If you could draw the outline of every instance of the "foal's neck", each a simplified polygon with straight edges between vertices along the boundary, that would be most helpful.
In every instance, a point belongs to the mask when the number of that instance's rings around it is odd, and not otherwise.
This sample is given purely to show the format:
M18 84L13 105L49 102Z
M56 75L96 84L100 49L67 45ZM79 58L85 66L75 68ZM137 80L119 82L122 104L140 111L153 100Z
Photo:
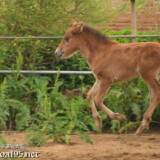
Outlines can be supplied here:
M109 41L107 42L97 38L91 35L87 35L85 34L81 36L80 46L79 49L81 52L83 56L87 61L90 66L91 66L91 64L95 57L103 51L105 47L107 49L110 44L112 44L112 41Z

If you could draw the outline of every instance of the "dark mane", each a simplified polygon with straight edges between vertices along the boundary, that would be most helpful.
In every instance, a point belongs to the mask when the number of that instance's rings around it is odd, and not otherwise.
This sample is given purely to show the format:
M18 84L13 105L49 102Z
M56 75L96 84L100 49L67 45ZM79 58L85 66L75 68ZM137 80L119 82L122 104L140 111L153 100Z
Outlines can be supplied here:
M99 40L101 40L105 42L110 42L111 40L108 36L104 35L101 33L99 33L101 32L97 30L86 25L83 25L83 31L87 33L88 34L90 34L94 36Z

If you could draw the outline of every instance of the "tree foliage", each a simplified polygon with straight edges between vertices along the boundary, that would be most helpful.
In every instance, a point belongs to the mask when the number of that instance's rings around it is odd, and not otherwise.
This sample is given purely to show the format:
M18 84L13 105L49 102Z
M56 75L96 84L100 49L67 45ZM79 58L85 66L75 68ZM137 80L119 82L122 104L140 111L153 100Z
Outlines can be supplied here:
M101 24L110 20L116 14L110 9L112 8L107 8L107 0L65 0L61 1L57 0L29 0L25 1L21 0L1 0L0 5L1 10L0 11L1 27L5 27L1 33L1 34L9 36L10 35L14 35L18 36L23 35L29 36L30 35L46 35L44 36L51 35L58 35L62 31L66 30L71 25L71 21L74 20L79 21L83 21L88 23L97 24L95 23Z

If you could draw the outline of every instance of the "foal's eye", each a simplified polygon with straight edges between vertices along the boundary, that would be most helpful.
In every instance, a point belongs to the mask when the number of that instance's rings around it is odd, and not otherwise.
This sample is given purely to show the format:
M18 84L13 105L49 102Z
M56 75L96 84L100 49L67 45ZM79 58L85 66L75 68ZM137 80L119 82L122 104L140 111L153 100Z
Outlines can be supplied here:
M67 37L64 39L68 42L69 41L69 37Z

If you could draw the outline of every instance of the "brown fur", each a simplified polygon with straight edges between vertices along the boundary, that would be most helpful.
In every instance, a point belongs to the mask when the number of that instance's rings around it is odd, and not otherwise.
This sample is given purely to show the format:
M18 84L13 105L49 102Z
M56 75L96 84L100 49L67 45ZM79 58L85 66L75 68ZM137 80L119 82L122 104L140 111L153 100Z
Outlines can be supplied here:
M88 93L87 98L91 106L93 117L95 121L97 128L102 129L101 118L95 106L94 101L94 97L96 105L100 108L112 119L116 119L122 121L127 119L118 113L114 113L103 104L103 98L106 94L112 84L117 82L130 80L138 75L147 83L150 93L150 104L148 108L143 117L142 123L138 129L136 133L139 134L144 130L149 128L149 123L151 120L152 115L157 105L160 101L160 83L157 76L160 72L160 44L153 42L146 42L126 44L122 44L115 42L111 41L108 37L103 35L96 30L88 26L83 23L74 23L72 27L66 33L62 41L58 47L56 51L57 56L63 58L67 58L71 56L76 50L80 50L83 56L86 60L90 67L96 79L96 81L93 87ZM66 37L70 39L66 42Z

